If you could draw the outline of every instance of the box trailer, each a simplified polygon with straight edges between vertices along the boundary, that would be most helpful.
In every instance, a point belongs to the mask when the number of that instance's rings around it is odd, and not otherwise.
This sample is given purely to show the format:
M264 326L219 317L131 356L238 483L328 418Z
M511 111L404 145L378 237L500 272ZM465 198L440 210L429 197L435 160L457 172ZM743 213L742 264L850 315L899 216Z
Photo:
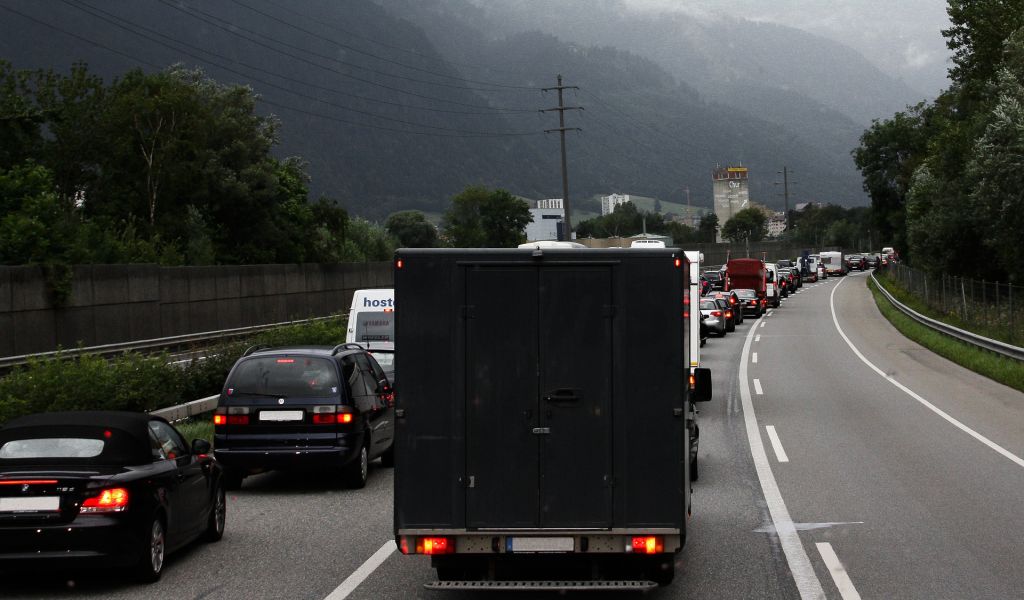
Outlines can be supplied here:
M763 301L759 311L763 310L767 303L767 290L768 274L765 262L761 259L751 258L740 258L728 260L727 269L729 273L730 285L729 289L750 289L754 290L759 301Z
M394 476L394 534L402 554L430 554L439 580L424 585L432 589L493 589L499 580L503 588L558 590L593 589L640 589L670 582L674 573L674 557L683 547L690 508L688 403L711 399L710 371L688 368L689 324L683 313L689 273L686 256L677 249L546 249L518 250L400 249L395 256L395 290L403 310L396 313L396 343L401 349L402 383L396 390L396 466Z

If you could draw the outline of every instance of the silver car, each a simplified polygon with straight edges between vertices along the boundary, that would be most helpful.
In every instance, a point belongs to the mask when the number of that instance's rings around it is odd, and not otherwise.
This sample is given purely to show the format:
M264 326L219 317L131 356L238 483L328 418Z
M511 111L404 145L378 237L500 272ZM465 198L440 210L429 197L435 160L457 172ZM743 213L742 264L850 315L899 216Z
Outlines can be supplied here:
M710 333L723 337L726 335L727 327L727 321L724 310L717 301L711 298L702 298L700 301L700 309L701 313L705 318L704 322Z

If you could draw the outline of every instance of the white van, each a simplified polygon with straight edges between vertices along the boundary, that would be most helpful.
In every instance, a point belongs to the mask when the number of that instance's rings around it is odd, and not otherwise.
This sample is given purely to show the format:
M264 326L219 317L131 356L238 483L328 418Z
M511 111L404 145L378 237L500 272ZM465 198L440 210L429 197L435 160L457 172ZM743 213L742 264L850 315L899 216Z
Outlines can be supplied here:
M384 341L393 342L395 333L394 314L395 309L394 288L380 289L361 289L354 292L348 318L346 342Z
M689 292L688 299L690 304L687 308L689 312L689 320L690 352L689 350L691 373L693 368L700 367L700 349L701 345L700 336L701 314L699 309L700 293L700 272L702 252L696 251L683 251L689 267L688 279L689 283Z

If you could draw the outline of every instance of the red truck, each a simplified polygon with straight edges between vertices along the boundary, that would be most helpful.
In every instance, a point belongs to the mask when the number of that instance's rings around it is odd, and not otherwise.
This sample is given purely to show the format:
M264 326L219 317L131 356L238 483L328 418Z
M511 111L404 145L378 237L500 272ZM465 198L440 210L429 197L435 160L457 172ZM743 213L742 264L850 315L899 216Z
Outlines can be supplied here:
M726 268L728 275L728 290L743 289L753 289L757 298L753 300L745 299L743 308L745 312L753 312L758 318L766 309L768 300L766 295L767 285L767 270L763 260L752 258L729 259Z

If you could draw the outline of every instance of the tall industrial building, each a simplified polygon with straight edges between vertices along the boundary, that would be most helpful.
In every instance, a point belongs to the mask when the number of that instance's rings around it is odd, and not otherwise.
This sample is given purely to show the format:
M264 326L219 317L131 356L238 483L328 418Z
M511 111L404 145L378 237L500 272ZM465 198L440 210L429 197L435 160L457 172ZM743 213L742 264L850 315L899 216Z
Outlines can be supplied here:
M719 226L719 231L716 237L716 242L722 242L721 227L736 213L750 206L749 192L748 169L741 166L716 167L713 172L714 212L718 218Z

